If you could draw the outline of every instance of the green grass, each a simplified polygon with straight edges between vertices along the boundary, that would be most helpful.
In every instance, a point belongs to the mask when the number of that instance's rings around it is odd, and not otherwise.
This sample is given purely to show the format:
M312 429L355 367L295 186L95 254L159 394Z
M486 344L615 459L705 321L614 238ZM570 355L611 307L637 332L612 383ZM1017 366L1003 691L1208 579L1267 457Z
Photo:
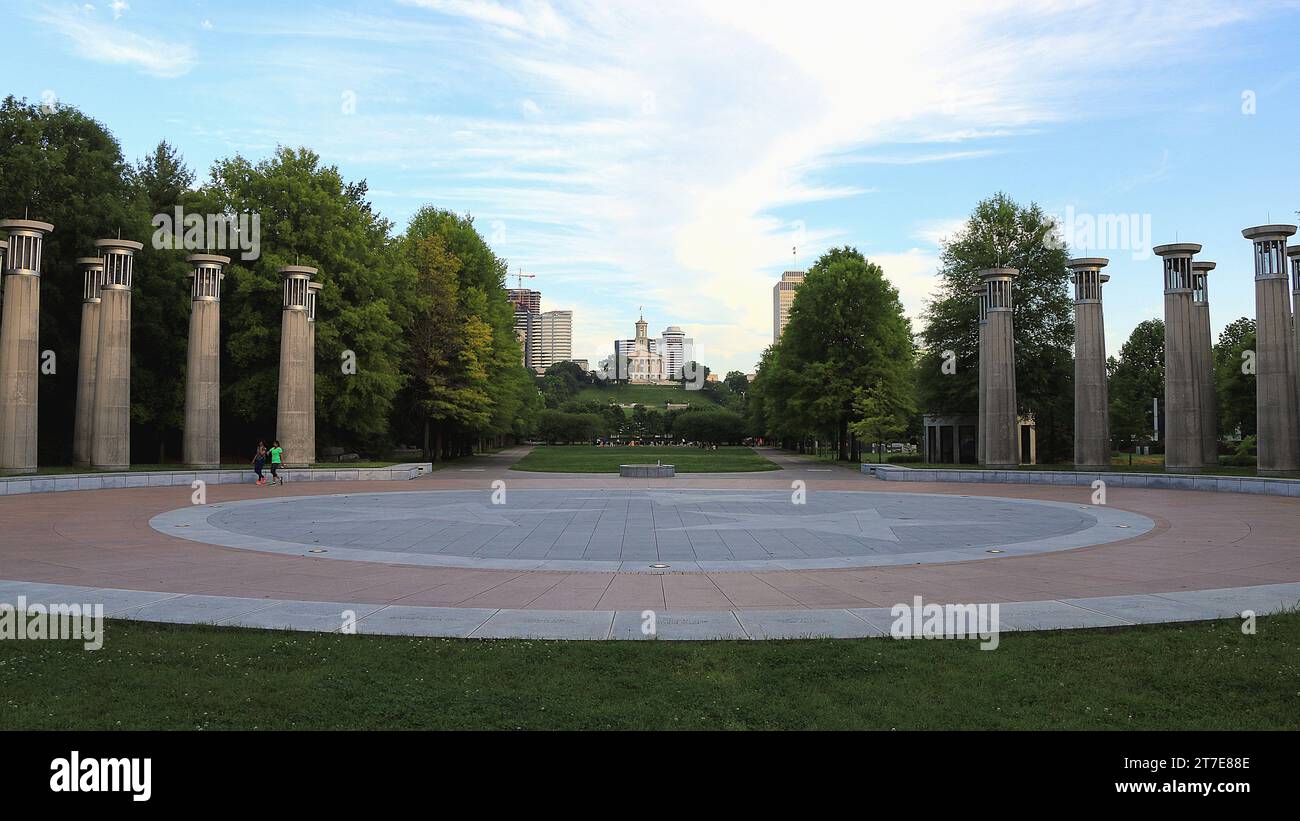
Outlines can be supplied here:
M88 653L76 642L0 641L0 729L905 729L1300 729L1300 614L1259 618L1257 635L1243 635L1236 620L1100 630L1005 634L997 651L980 651L975 641L822 640L739 642L579 642L459 640L298 633L108 621L103 649Z
M673 465L678 473L765 471L780 469L777 465L746 447L721 447L716 451L690 447L641 446L629 447L597 447L590 445L539 445L510 468L513 470L567 473L617 473L621 464L653 464L658 460Z
M687 391L682 386L668 385L649 385L603 384L581 389L574 398L576 402L597 401L603 403L614 402L618 404L642 404L648 406L662 407L667 401L676 404L689 404L695 406L716 404L705 392L695 390Z

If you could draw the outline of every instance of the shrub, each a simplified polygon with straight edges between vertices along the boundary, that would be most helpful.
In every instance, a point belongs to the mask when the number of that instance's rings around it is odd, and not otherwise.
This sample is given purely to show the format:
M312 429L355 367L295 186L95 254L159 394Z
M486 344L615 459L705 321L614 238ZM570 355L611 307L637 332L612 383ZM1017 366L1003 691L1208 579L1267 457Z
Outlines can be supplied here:
M923 463L923 456L920 454L896 454L894 455L888 455L885 460L889 463L902 464Z

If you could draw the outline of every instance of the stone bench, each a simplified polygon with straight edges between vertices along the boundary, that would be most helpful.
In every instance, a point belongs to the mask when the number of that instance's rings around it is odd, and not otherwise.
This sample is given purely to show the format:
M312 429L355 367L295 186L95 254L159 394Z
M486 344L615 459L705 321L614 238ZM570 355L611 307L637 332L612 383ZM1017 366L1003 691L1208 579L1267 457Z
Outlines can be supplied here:
M632 465L619 465L619 472L621 477L634 478L669 478L675 476L674 465L634 464Z

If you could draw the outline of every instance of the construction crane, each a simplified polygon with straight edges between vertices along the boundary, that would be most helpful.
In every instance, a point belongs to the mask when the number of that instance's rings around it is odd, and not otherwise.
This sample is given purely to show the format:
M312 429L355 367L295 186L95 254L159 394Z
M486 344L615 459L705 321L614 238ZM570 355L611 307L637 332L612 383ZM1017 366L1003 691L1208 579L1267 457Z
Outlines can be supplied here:
M522 269L517 269L517 272L515 276L517 280L517 287L520 291L523 288L522 279L527 278L536 278L536 275L526 274L522 272Z

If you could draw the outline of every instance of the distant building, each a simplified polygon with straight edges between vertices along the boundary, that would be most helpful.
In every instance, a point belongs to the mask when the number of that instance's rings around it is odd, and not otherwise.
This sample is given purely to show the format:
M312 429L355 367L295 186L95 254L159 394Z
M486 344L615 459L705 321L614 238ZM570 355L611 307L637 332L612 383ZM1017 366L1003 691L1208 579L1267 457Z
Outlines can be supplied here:
M539 315L537 341L532 357L529 363L533 369L541 373L555 363L572 360L572 311L563 310L543 312Z
M539 343L541 294L538 290L516 288L507 290L508 299L514 305L514 331L521 348L521 362L526 367L534 367Z
M521 308L532 313L537 314L541 314L541 292L529 289L508 289L507 293L510 300L517 308Z
M663 355L665 379L674 381L683 379L683 366L693 359L693 339L686 337L684 332L677 326L669 326L660 334L658 350Z
M630 340L624 339L616 340L614 355L615 378L635 383L662 383L666 382L663 354L658 349L658 340L648 338L648 325L642 316L636 324L636 337Z
M797 289L804 281L806 272L798 271L787 271L782 274L781 280L773 286L773 308L774 312L773 333L773 342L778 341L788 321L790 308L794 300Z
M521 349L521 363L526 367L530 367L534 358L539 339L540 325L540 315L517 305L514 312L514 330Z

